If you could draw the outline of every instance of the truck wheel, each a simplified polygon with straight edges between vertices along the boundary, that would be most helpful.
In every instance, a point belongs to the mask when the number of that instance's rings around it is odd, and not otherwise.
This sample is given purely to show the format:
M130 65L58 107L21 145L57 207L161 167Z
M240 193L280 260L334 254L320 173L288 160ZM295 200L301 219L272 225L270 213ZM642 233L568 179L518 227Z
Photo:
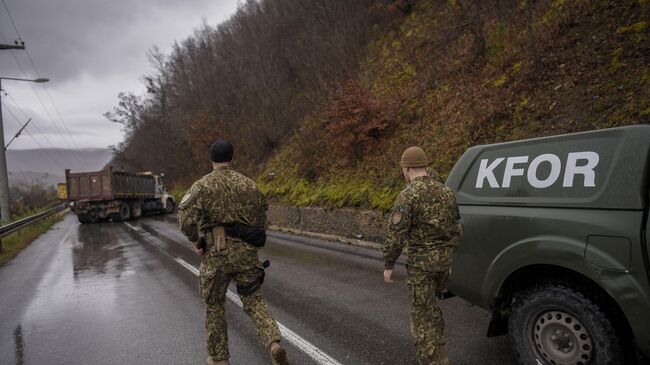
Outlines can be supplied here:
M142 215L142 205L138 202L133 202L130 207L131 213L131 219L137 219L141 217Z
M85 224L90 223L89 219L87 214L81 214L77 215L78 220L81 224Z
M129 205L125 203L121 203L119 208L119 212L117 213L112 213L111 212L110 217L113 222L122 222L127 220L130 218L131 214Z
M168 198L166 202L166 206L164 210L165 215L166 214L170 214L174 212L175 206L175 205L172 199L170 198Z
M623 346L624 336L617 331L612 322L598 304L577 291L560 285L549 285L533 288L516 294L509 320L509 335L514 354L519 364L526 365L533 364L556 365L571 364L576 365L599 364L628 364L626 353Z
M88 212L90 213L81 214L77 215L79 222L83 224L97 223L98 222L98 218L94 212Z

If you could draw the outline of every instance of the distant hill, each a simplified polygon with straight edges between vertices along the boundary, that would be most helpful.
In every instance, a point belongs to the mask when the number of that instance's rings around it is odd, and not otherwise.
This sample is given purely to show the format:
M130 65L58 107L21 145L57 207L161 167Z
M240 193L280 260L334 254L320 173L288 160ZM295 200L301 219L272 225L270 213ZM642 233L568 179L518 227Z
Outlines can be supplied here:
M54 174L38 172L28 171L9 171L9 182L10 186L25 185L30 186L34 184L42 184L48 186L55 186L59 183L65 182L64 174L60 174L54 175Z
M31 149L26 150L7 150L7 161L10 183L15 184L20 182L30 184L34 182L40 182L49 185L64 181L65 169L70 169L73 171L93 171L100 170L112 159L112 151L108 149L84 149L80 150L62 149L47 149L43 150Z

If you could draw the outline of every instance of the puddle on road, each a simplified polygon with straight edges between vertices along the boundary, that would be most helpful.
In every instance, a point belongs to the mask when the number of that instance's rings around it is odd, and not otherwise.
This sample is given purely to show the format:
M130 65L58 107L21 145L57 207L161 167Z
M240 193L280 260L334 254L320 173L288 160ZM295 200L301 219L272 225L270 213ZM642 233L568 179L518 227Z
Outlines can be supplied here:
M126 275L134 274L133 259L137 262L136 253L128 252L128 245L135 245L121 227L110 224L99 224L77 225L72 227L69 237L66 241L60 243L60 247L51 259L51 264L42 269L46 272L37 287L36 294L26 310L20 327L15 332L16 352L16 359L24 359L25 343L38 338L38 343L57 344L62 340L60 333L68 333L74 328L86 328L97 322L120 323L120 302L125 295L132 295L128 286L123 283ZM81 342L88 343L93 339L82 337Z
M111 274L115 277L119 278L128 266L128 261L124 254L124 247L116 233L115 226L111 224L94 224L92 225L79 225L77 232L77 241L72 245L73 261L73 275L76 280L85 277L92 277L98 274Z

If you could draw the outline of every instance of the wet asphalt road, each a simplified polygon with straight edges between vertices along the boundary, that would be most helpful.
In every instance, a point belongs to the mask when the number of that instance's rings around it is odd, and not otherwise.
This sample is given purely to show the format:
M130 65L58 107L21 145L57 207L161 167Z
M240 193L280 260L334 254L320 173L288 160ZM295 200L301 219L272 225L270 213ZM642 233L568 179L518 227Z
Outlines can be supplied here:
M204 306L197 292L197 278L191 270L199 266L199 259L190 251L190 245L178 231L173 217L154 216L127 223L78 224L75 216L71 214L35 241L14 260L0 269L0 364L203 364L207 356L203 342ZM383 284L382 275L383 266L379 253L371 250L272 232L259 257L270 259L272 263L262 290L276 319L287 328L328 356L342 364L416 364L409 329L404 266L398 266L394 285ZM481 309L469 306L457 297L441 302L447 325L448 349L454 364L513 364L506 337L488 339L484 337L490 315ZM233 301L228 300L227 315L231 356L231 364L269 364L266 353L258 341L251 321ZM317 364L304 346L284 341L293 364Z

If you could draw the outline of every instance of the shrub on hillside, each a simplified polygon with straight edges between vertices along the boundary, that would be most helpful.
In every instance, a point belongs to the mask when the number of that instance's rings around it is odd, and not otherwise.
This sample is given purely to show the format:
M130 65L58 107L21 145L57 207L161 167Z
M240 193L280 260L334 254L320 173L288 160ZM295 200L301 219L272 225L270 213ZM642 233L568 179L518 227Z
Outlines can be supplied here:
M396 103L393 99L387 96L377 97L357 79L350 79L339 88L332 91L329 96L324 116L326 120L326 130L330 139L331 151L337 155L339 163L343 166L350 166L359 161L362 155L373 147L389 130L394 123Z

